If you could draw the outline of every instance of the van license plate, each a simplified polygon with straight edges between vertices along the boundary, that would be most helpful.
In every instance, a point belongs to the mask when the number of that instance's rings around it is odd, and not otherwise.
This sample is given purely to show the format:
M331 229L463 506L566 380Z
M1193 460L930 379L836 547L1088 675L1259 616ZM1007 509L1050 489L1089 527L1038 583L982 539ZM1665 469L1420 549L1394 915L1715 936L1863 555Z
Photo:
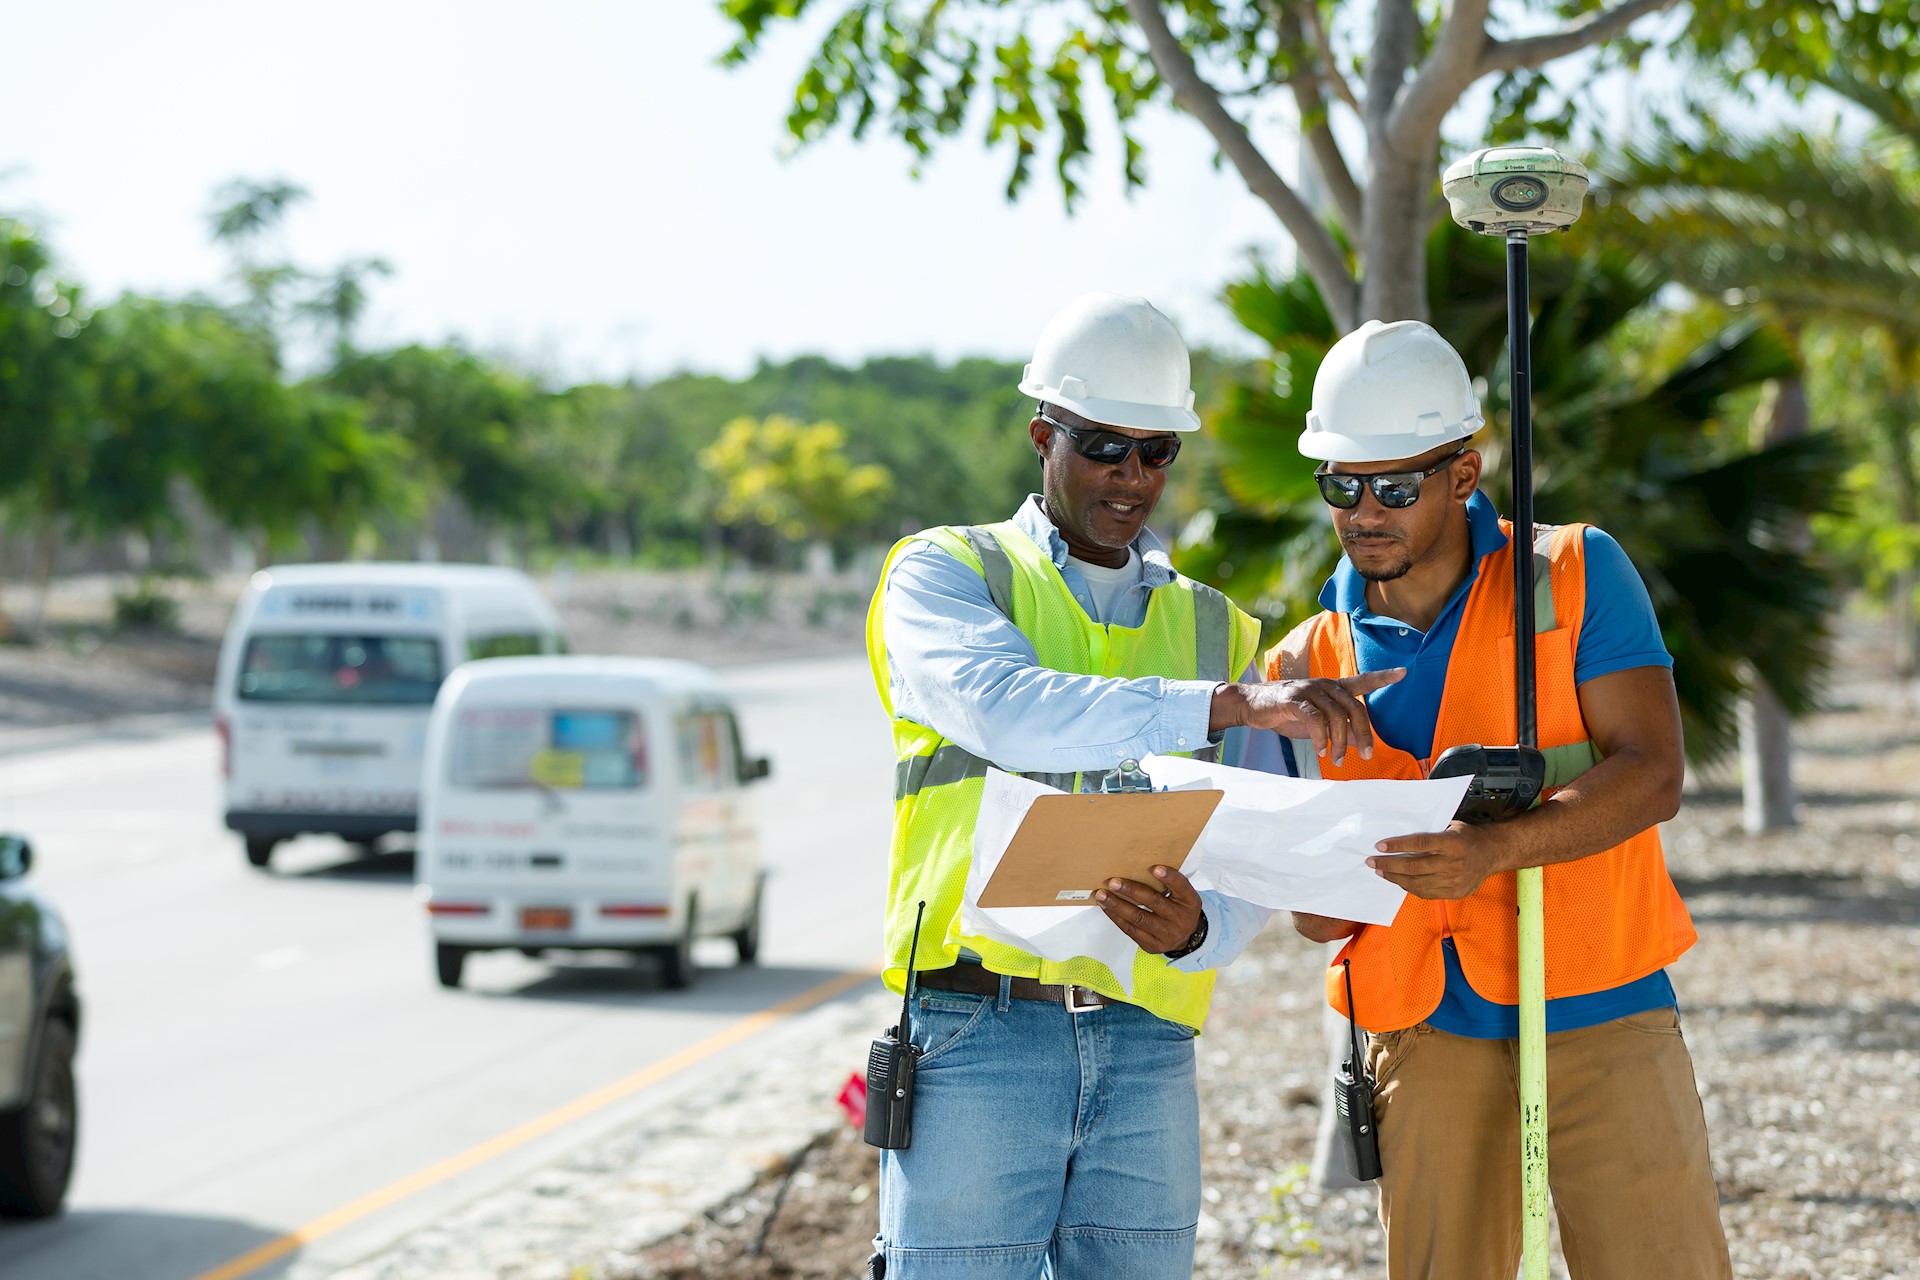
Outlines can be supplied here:
M570 907L538 906L522 908L520 916L521 928L530 931L568 931L572 928L573 912Z

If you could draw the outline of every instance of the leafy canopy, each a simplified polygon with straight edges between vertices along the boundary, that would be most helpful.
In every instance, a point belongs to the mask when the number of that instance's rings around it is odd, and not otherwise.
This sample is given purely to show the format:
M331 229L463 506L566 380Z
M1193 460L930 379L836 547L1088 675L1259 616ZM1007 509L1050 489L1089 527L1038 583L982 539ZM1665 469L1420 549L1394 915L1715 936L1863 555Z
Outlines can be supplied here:
M701 464L721 482L720 518L728 524L761 526L792 542L831 538L849 528L870 523L873 507L892 489L892 475L881 465L852 463L845 454L845 433L833 423L804 424L777 414L762 420L740 417L726 424L715 443L701 453Z

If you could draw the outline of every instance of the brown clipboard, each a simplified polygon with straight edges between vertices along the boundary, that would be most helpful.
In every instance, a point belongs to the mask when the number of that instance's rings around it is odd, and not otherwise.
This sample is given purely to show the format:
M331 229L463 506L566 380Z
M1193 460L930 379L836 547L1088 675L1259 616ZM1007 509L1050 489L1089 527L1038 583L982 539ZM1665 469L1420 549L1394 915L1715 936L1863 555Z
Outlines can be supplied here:
M1225 794L1216 788L1199 790L1042 795L1034 800L1005 853L980 893L979 906L989 908L1092 904L1094 892L1115 877L1153 884L1152 866L1181 866Z

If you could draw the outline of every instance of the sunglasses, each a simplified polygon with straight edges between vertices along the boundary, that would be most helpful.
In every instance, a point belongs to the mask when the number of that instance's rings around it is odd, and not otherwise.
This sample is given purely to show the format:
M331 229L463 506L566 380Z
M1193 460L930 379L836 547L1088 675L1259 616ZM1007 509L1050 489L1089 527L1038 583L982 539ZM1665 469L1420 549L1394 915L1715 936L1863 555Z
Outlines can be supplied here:
M1105 430L1070 427L1041 412L1038 417L1066 435L1080 456L1104 465L1122 466L1131 452L1137 449L1142 464L1147 468L1160 469L1169 465L1177 456L1182 445L1178 436L1132 437Z
M1365 474L1335 474L1323 468L1316 470L1315 477L1324 501L1335 509L1349 510L1359 505L1363 488L1370 490L1381 506L1391 509L1401 509L1412 506L1419 499L1425 480L1445 469L1466 451L1464 446L1425 471L1389 472Z

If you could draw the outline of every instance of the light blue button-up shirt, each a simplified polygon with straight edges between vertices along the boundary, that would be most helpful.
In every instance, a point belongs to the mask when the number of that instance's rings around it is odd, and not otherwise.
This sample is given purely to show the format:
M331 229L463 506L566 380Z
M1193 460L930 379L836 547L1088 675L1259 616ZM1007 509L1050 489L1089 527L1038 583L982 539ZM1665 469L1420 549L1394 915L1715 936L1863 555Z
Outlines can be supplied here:
M1125 759L1200 749L1215 740L1207 730L1215 682L1148 677L1125 679L1061 672L1041 665L1031 641L994 605L984 577L936 545L921 541L894 561L884 588L883 639L888 656L890 693L896 715L929 727L960 746L1010 772L1108 771ZM1145 529L1132 546L1139 556L1140 580L1119 594L1112 618L1098 618L1091 593L1037 495L1031 495L1012 522L1050 558L1089 617L1110 626L1139 627L1145 620L1151 594L1177 577L1163 543ZM1201 896L1210 929L1205 944L1172 966L1189 973L1224 965L1237 957L1272 912L1225 894L1203 889ZM1227 734L1226 753L1274 769L1278 750L1248 752L1243 730Z

